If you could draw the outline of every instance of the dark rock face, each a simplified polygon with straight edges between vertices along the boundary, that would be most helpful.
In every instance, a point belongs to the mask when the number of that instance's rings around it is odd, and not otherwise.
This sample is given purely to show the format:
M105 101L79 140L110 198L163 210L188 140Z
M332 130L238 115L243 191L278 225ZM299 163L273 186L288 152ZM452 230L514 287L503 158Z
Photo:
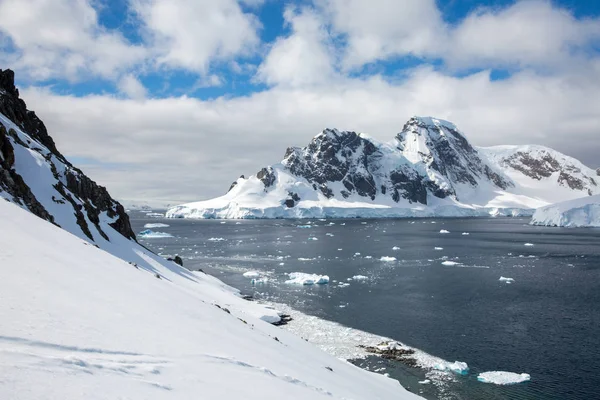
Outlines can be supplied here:
M309 182L314 184L328 198L333 197L334 193L326 184L333 182L341 182L350 194L354 192L362 196L374 199L377 193L376 183L370 170L372 162L377 156L378 149L372 142L354 132L341 131L326 129L323 133L314 138L306 148L289 148L286 153L285 160L286 166L293 174L304 178Z
M171 261L172 261L181 266L183 266L183 262L182 258L178 255L177 255L173 258L169 258L166 260Z
M0 177L0 188L10 194L15 202L24 205L32 212L42 218L54 223L54 218L35 197L27 184L13 168L15 159L14 146L28 147L43 154L57 182L47 182L55 188L62 198L53 198L54 202L60 204L71 204L78 224L85 235L94 240L92 233L85 217L94 224L99 234L108 240L108 236L100 227L100 214L104 212L115 221L109 225L126 238L135 240L135 235L130 226L129 218L121 204L112 199L105 188L98 185L70 163L57 149L53 140L48 134L45 126L33 111L27 110L25 102L19 98L19 93L14 84L14 73L10 70L0 70L0 111L31 138L48 149L47 155L35 142L24 143L12 129L7 132L6 128L0 123L0 151L2 158ZM64 163L64 173L58 173L57 163Z
M581 170L575 166L570 164L564 165L554 158L552 154L546 151L542 151L540 157L534 157L530 154L525 152L518 152L504 160L504 164L518 171L531 178L538 180L549 177L558 172L558 183L571 189L576 190L584 190L586 186L597 186L596 180L588 176L585 182L574 174L580 174Z
M430 154L421 154L421 160L443 176L447 178L450 183L459 183L477 186L479 181L483 178L489 180L502 190L514 185L512 183L495 172L482 160L477 151L460 132L449 126L440 127L435 125L431 125L418 118L411 118L405 125L402 132L396 136L399 150L405 150L409 133L423 137ZM455 189L443 190L434 186L433 191L437 196L442 198L452 195L456 195Z
M233 182L232 183L229 189L228 188L228 192L232 190L236 185L237 187L237 180ZM240 179L245 179L244 175L242 175L241 174Z
M272 167L268 167L260 170L257 174L257 178L262 181L265 187L265 190L274 185L276 178L275 173Z

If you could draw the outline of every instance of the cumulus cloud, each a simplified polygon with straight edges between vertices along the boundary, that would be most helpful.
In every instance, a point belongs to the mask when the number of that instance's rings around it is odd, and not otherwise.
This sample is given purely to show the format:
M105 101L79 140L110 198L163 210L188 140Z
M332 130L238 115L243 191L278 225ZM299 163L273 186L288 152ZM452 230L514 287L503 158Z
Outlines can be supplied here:
M227 60L240 55L249 55L259 45L258 31L262 25L254 14L243 12L238 2L234 0L130 0L131 7L141 20L145 28L145 32L156 54L156 62L160 65L184 69L205 74L212 62ZM256 6L259 2L254 1L250 3Z
M1 0L0 5L0 36L4 36L4 46L0 50L0 59L24 75L28 75L35 80L43 80L51 78L62 78L72 81L91 75L106 78L115 78L123 71L142 61L146 56L146 48L128 43L120 33L107 30L99 25L97 13L87 0Z
M144 64L151 68L182 70L197 77L195 88L226 85L227 73L266 84L260 91L205 100L191 97L148 97L136 74L135 60L111 67L120 71L114 79L123 97L111 95L57 95L47 88L32 87L20 91L30 107L38 112L63 153L86 163L81 167L118 197L128 199L152 199L166 203L204 199L223 194L237 176L253 174L266 165L279 162L288 146L303 146L323 128L333 127L364 132L381 141L390 141L411 115L431 115L454 121L475 145L520 144L534 143L551 146L596 168L599 163L595 144L600 124L600 58L592 43L598 38L598 20L575 18L571 12L540 0L521 1L502 8L479 8L452 25L446 24L434 0L401 1L316 0L298 7L287 7L284 14L285 33L267 45L259 41L260 24L250 10L263 4L261 0L232 1L129 0L136 17L143 22ZM66 33L51 25L38 43L56 61L62 53L74 55L58 64L67 71L68 63L100 73L114 64L94 67L93 51L75 44L74 32L87 33L89 47L106 36L129 48L123 38L98 26L96 15L85 0L55 0L75 5L73 28L66 22ZM35 49L37 33L31 34L6 22L1 7L16 0L0 0L0 28L22 50L2 55L24 59L25 49ZM420 66L404 70L393 79L368 65L408 55L425 60ZM508 68L512 74L501 80L490 79L493 68ZM40 76L57 69L55 63L38 62ZM263 56L258 66L244 57L250 54ZM214 63L223 65L223 70L213 71ZM436 59L436 66L427 64L428 59ZM30 23L19 15L15 20ZM453 74L458 69L468 73Z

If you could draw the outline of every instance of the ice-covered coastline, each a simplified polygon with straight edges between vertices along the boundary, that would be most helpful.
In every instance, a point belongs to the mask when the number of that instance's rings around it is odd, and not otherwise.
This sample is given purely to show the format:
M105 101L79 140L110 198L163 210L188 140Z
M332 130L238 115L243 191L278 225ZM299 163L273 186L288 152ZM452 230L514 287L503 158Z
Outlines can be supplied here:
M532 217L531 224L534 225L562 227L600 227L600 194L554 204L537 209Z
M322 206L289 208L281 207L244 207L234 203L227 203L220 207L201 207L192 203L174 207L168 210L165 215L166 218L219 219L305 219L328 218L336 219L353 218L421 218L440 217L444 218L461 217L531 217L535 210L526 208L471 208L456 206L428 207L417 207L409 208L381 206L352 206L351 202L341 207L332 207Z

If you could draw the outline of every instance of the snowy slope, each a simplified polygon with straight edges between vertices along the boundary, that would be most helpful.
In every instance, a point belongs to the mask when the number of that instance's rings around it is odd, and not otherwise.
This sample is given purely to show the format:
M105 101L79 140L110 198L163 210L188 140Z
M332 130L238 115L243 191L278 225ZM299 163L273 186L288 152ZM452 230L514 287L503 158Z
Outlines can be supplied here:
M571 227L600 227L600 194L559 203L537 209L532 218L531 224L536 225Z
M307 399L330 398L363 399L412 399L417 397L407 392L395 381L357 368L324 353L298 337L257 319L234 304L238 300L227 287L201 273L170 270L157 261L147 260L163 278L159 279L150 271L133 266L6 201L0 201L0 219L4 222L0 232L2 276L0 289L0 399L167 399L201 398L206 399ZM254 308L254 303L246 302L246 308Z
M429 117L412 117L390 143L381 143L364 134L327 129L320 133L304 148L288 148L282 162L265 168L247 179L243 177L234 182L226 195L210 200L185 204L171 208L167 213L167 217L200 218L277 218L374 217L471 216L500 215L531 215L534 209L558 201L571 199L600 192L595 172L574 159L540 146L504 146L488 148L474 148L462 133L453 123Z

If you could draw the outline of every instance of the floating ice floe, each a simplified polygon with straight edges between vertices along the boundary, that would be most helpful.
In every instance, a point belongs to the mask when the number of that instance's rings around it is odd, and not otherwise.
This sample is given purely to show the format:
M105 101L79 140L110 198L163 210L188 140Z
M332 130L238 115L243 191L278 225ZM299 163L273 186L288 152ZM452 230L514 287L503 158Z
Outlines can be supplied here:
M395 251L401 250L400 249L400 247L396 246L395 246L391 249Z
M309 237L308 240L317 241L318 241L318 238L314 237Z
M150 213L146 213L146 216L156 218L164 217L164 214L160 213L152 212L148 212Z
M253 285L260 284L264 284L268 282L268 278L264 277L260 278L256 278L251 280L251 284Z
M351 278L354 280L359 281L365 281L369 279L367 276L361 275L355 275Z
M441 247L434 247L434 250L438 251L442 251L444 249Z
M462 235L465 236L466 236L471 234L468 232L463 232Z
M431 380L430 379L426 379L422 381L418 381L419 384L430 384L431 382Z
M163 232L156 232L149 229L139 232L138 236L141 238L147 239L166 238L170 238L174 237L171 234Z
M363 258L368 259L372 259L372 256L366 256Z
M441 362L435 365L434 364L434 369L442 371L450 371L460 375L467 375L469 370L467 363L458 361L452 363L448 362Z
M294 272L287 275L291 278L284 283L289 284L310 285L317 284L327 284L329 281L329 276L325 275L310 274L298 272Z
M455 266L460 265L460 263L453 261L452 261L447 260L442 262L442 265L447 266Z
M151 228L165 228L170 226L170 225L162 223L148 223L144 225L144 228L150 229Z
M326 233L326 236L332 237L335 235L331 233Z
M524 246L531 247L535 245L531 243L525 243Z
M397 257L382 256L380 259L381 261L390 262L398 260L395 258Z
M257 278L261 276L261 274L259 272L255 271L249 271L244 273L243 272L243 276L247 278Z
M480 373L477 378L479 382L490 383L500 385L508 385L520 383L530 381L531 378L529 374L525 373L518 374L516 373L501 371L490 371L488 372Z
M298 225L295 227L303 229L307 229L312 228L312 225Z
M339 282L338 284L338 288L339 287L341 288L350 286L350 284L348 283L343 282Z
M362 254L360 252L356 252L355 254L354 252L354 256L359 256Z
M311 261L314 259L312 258L305 258L301 257L297 259L299 260L297 261Z
M217 237L212 237L206 240L208 241L217 242L223 241L227 240L225 238Z
M447 230L443 229L438 233L443 234L448 234L451 233Z
M502 275L499 279L499 281L501 281L505 282L509 284L514 282L514 279L509 277L503 277Z

